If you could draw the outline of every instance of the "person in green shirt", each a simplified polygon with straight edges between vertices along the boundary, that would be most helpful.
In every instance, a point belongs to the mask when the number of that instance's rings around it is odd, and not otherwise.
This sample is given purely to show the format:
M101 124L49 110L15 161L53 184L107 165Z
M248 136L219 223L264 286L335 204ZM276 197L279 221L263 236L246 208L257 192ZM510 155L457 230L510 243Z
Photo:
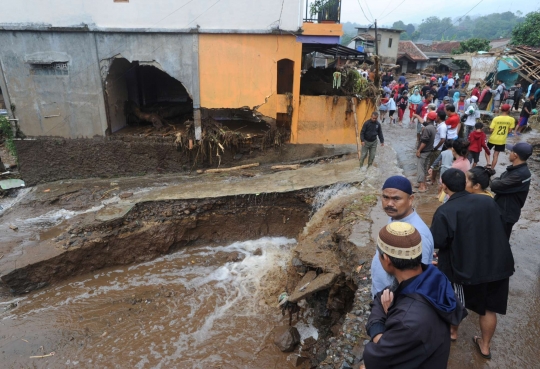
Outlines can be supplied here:
M490 127L491 135L488 141L488 147L491 151L494 148L493 160L491 164L488 163L487 167L495 168L498 160L499 153L505 151L505 147L508 134L512 132L515 127L515 119L509 115L511 107L508 103L501 106L501 115L493 119Z

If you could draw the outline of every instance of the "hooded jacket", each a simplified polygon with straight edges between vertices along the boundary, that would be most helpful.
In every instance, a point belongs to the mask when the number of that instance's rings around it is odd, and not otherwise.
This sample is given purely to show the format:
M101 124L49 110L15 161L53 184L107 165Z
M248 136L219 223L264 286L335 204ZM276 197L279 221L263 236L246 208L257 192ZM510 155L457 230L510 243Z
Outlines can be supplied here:
M471 152L479 153L484 149L488 156L492 154L486 144L486 136L484 132L474 130L474 131L470 133L468 139L470 143L469 150Z
M495 201L502 210L506 223L516 223L519 219L521 214L521 210L525 203L529 192L531 178L531 174L526 163L515 166L508 166L506 172L502 173L501 177L492 180L490 187L492 191L496 194Z
M394 292L394 299L386 315L381 302L381 291L377 294L372 304L372 311L366 326L367 331L372 339L382 333L379 343L370 342L366 345L363 356L367 368L386 369L384 368L403 369L417 368L422 369L439 369L446 368L450 351L450 325L458 325L467 314L466 310L456 298L449 280L435 267L431 265L422 265L423 272L418 276L411 278L392 288Z
M495 201L487 196L462 191L453 194L448 201L437 209L433 217L431 228L434 241L434 247L439 250L438 267L448 278L451 282L466 285L473 285L502 280L514 274L514 260L505 230L505 223L499 207Z

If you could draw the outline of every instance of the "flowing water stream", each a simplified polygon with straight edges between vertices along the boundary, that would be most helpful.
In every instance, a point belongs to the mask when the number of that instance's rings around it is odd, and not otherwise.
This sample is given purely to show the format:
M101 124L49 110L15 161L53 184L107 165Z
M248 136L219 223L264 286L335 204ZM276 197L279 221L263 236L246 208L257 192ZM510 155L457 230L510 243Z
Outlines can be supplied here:
M11 368L29 367L44 368L80 367L90 368L288 368L287 354L281 353L272 342L274 326L287 324L288 318L283 318L277 306L278 287L286 278L286 267L290 260L295 240L283 238L264 238L258 240L234 243L228 246L184 248L179 252L137 265L105 269L69 280L54 286L0 304L0 346L2 367ZM297 325L303 339L312 336L317 339L317 331L309 323L310 319L307 312ZM29 358L33 356L49 355L52 351L55 355L42 358Z

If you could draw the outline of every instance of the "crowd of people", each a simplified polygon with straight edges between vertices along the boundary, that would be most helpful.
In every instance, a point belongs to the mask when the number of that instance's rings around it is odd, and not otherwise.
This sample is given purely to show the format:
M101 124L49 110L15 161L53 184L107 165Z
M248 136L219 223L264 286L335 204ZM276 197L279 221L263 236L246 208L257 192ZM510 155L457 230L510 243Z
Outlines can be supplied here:
M483 359L491 359L491 342L496 330L497 316L506 314L510 279L514 272L514 261L510 241L513 228L520 217L529 192L531 176L526 160L533 154L533 147L524 141L510 146L506 138L514 132L519 133L522 121L526 124L529 116L535 113L536 95L539 87L535 81L527 92L519 123L510 114L512 109L518 109L523 93L518 82L513 91L509 92L500 80L494 90L488 85L482 91L478 83L470 97L460 91L452 91L459 85L458 77L446 76L439 78L433 76L422 89L415 89L409 98L405 79L384 86L384 94L379 111L383 123L388 113L391 123L395 124L394 112L398 111L398 123L402 124L406 108L410 111L411 128L417 127L417 182L415 186L404 176L394 176L387 179L382 188L382 206L389 218L388 224L380 230L375 255L372 261L372 310L366 328L371 340L364 349L365 368L447 368L451 342L458 340L458 328L471 310L479 316L479 334L472 337L472 346ZM438 197L442 203L435 212L429 228L413 208L415 193L427 192L427 184L439 182ZM373 164L378 138L382 146L384 140L378 112L374 112L371 118L362 128L362 163L369 153L368 167ZM489 140L484 130L484 125L479 119L487 95L495 115L489 126ZM511 163L501 175L495 178L499 153L509 151L508 159ZM481 152L485 153L486 165L479 165Z

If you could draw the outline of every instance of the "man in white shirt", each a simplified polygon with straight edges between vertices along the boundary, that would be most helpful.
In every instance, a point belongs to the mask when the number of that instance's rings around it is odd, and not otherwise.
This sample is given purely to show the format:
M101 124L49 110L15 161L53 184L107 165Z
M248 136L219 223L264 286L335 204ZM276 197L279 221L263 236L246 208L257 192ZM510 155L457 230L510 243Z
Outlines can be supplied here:
M453 88L455 81L453 77L451 78L449 78L447 84L447 85L449 89Z
M475 129L475 125L477 121L480 117L480 112L476 103L478 99L476 96L472 96L471 98L467 100L469 102L465 110L465 114L467 114L467 119L464 124L465 126L465 139L468 139L470 133Z

